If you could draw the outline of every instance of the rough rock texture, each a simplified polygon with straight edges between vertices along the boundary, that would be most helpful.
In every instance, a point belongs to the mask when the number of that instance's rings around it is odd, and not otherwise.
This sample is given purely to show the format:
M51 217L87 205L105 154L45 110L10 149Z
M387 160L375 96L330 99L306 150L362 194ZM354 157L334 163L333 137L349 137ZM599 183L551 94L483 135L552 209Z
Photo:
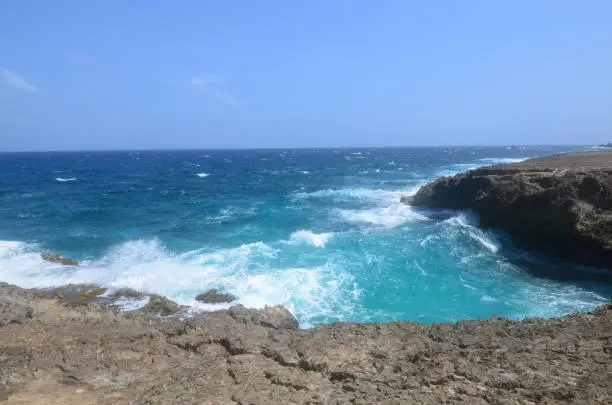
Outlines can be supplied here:
M100 308L68 305L11 285L0 283L0 376L0 400L7 404L97 404L101 405L154 404L254 404L524 404L612 404L612 305L603 306L593 312L567 316L560 319L512 321L503 318L433 325L400 322L384 324L331 324L308 330L296 330L297 321L290 322L281 308L254 311L239 307L182 319L128 317L121 313Z
M165 316L176 314L183 311L186 307L179 305L165 297L153 294L149 295L149 300L147 304L134 312L145 314L154 314L158 315Z
M56 253L42 253L41 255L42 259L51 262L59 263L63 265L79 265L79 263L69 258L64 257Z
M56 298L75 306L97 304L109 304L112 300L109 298L101 296L106 292L106 288L93 284L69 284L62 286L35 290L36 294L43 297L52 298Z
M590 266L612 269L612 151L600 151L553 156L529 160L521 163L484 167L451 177L444 177L422 187L412 199L403 200L414 205L445 209L472 210L480 215L481 226L501 229L508 233L519 246L549 254Z
M207 291L198 295L195 299L200 302L207 303L228 303L232 302L237 298L232 294L220 292L220 291L216 289L211 289Z

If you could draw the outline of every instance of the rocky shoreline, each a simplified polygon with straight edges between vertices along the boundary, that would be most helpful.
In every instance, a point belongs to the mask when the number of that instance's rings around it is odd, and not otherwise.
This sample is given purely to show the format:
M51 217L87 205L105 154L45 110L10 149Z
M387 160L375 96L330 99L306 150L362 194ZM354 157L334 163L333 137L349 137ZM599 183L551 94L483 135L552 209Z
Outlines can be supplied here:
M520 163L496 165L471 170L452 177L444 177L424 186L412 197L402 199L413 206L438 209L471 210L479 215L481 226L505 231L518 246L588 266L612 270L612 151L599 151L567 154L527 160Z
M256 310L237 305L225 310L185 315L189 309L160 296L127 289L108 291L99 285L75 285L33 290L0 282L0 402L8 404L225 404L229 405L286 404L612 404L612 303L592 311L551 319L510 320L503 317L428 325L406 322L360 324L334 323L303 331L291 313L281 306ZM482 225L503 229L520 245L582 263L611 269L612 243L612 151L534 159L518 164L491 166L430 183L405 202L433 208L470 209L480 214ZM196 298L205 303L231 303L235 296L211 289ZM42 258L72 267L78 262L49 252ZM144 300L140 308L126 311L119 305L125 300Z
M95 300L72 300L75 294L45 294L0 282L0 401L9 404L314 404L441 404L610 404L612 388L612 305L605 305L592 312L565 316L557 319L530 319L516 321L495 317L489 319L430 325L402 322L379 324L336 323L299 331L297 320L283 307L254 310L239 306L185 318L179 316L161 317L148 311L126 313ZM66 290L76 291L92 287L74 286Z

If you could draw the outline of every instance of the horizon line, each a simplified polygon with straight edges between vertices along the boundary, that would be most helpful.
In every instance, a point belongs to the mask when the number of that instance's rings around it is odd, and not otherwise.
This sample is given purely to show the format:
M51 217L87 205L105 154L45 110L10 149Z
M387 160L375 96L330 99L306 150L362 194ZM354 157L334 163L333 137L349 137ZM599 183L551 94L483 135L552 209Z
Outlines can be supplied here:
M240 148L236 147L216 148L155 148L97 149L60 149L38 150L0 150L0 154L17 153L87 153L110 152L165 152L202 151L254 151L277 150L322 150L345 149L406 149L411 148L415 149L436 148L505 148L530 147L557 147L561 146L572 147L604 147L600 145L584 144L506 144L486 145L483 144L479 145L429 145L407 146L333 146L318 147L316 146L308 147L256 147Z

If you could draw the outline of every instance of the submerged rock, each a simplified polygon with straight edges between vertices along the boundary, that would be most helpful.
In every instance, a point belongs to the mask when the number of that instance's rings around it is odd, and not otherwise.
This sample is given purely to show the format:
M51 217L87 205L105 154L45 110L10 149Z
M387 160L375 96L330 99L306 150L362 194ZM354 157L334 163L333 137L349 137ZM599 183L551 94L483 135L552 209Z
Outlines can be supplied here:
M479 215L481 226L500 229L506 232L519 246L559 257L581 264L603 268L612 269L612 151L577 153L528 160L520 163L484 167L451 177L444 177L422 187L412 199L411 205L440 209L471 210Z
M227 303L232 302L236 300L236 298L233 294L220 292L219 290L215 289L211 289L207 291L198 295L195 299L200 302L205 303L209 303L213 304L218 303Z
M48 252L46 253L42 253L41 255L42 259L51 262L59 263L63 265L79 265L79 263L69 258L64 257L56 253L52 253Z

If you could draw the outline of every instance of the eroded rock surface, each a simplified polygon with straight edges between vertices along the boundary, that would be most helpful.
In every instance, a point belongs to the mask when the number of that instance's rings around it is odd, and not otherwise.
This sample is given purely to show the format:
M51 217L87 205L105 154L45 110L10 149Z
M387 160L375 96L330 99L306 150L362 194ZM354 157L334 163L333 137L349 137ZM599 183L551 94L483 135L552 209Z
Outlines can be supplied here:
M479 214L481 226L501 229L508 233L519 246L549 254L590 266L612 269L612 151L567 154L529 160L519 163L484 167L450 177L444 177L422 187L415 196L404 201L413 205L445 209L471 210Z
M55 298L51 299L11 285L0 283L0 308L9 308L0 312L0 400L7 404L148 404L266 404L597 404L609 404L612 385L612 305L603 306L593 312L567 316L560 319L512 321L503 318L447 324L427 325L400 322L384 324L330 324L307 330L296 330L297 321L288 319L286 310L274 308L257 311L240 307L198 315L187 319L129 316L103 308L67 305Z
M64 257L56 253L52 253L48 252L46 253L42 253L41 255L42 259L51 262L59 263L63 265L69 265L73 266L75 265L79 265L79 263L78 262L66 257Z

